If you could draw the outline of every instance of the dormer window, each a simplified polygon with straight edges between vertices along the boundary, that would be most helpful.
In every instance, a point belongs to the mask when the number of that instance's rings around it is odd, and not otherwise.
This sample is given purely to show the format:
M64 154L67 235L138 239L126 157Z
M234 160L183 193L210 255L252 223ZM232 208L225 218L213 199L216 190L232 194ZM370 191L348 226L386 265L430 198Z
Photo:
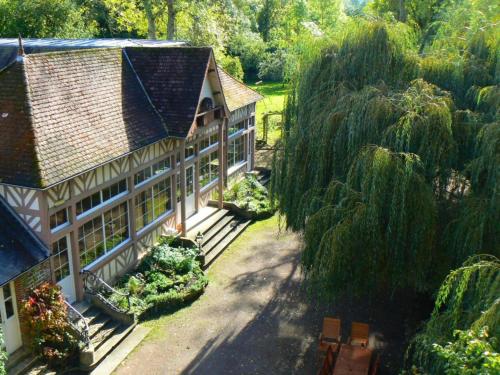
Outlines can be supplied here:
M213 100L211 98L207 97L205 97L201 102L200 107L200 111L201 113L209 111L214 108Z

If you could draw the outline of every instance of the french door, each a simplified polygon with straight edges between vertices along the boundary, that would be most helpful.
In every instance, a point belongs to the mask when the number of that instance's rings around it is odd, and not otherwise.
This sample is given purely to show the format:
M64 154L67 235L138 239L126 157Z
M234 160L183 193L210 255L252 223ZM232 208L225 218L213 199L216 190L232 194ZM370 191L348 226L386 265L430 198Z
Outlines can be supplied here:
M5 342L5 349L9 355L22 346L22 342L17 308L14 285L12 282L0 287L0 320Z
M69 235L66 235L53 244L53 256L55 277L58 285L60 285L66 300L70 303L76 302L76 297L75 284L74 280L72 262L71 243Z

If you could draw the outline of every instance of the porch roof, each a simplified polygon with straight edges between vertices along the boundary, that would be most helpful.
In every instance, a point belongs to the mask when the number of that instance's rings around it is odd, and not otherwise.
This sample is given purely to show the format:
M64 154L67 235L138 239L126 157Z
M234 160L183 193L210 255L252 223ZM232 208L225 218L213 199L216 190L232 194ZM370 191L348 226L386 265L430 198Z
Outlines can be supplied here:
M218 66L218 71L224 94L228 108L232 112L240 108L263 99L262 95L255 91L250 88L246 85L230 75L224 70Z
M5 284L48 258L49 251L46 247L26 225L21 220L0 196L0 286Z

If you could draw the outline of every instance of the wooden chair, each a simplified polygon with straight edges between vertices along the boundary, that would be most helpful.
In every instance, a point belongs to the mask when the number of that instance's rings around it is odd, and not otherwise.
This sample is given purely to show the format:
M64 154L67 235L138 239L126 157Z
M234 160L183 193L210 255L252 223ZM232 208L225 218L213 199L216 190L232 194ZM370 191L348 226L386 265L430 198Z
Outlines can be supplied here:
M351 335L347 342L351 345L356 345L364 347L367 347L369 339L369 325L364 323L352 322L351 327Z
M322 332L319 337L319 345L318 350L322 352L326 352L330 346L333 352L337 352L339 348L341 339L340 330L341 332L341 321L338 319L330 317L325 317L323 321L323 327Z
M377 354L376 359L372 365L370 369L369 375L376 375L380 366L380 354Z
M326 352L326 355L324 359L322 367L319 372L318 375L332 375L335 363L335 357L331 346L328 346L328 348Z

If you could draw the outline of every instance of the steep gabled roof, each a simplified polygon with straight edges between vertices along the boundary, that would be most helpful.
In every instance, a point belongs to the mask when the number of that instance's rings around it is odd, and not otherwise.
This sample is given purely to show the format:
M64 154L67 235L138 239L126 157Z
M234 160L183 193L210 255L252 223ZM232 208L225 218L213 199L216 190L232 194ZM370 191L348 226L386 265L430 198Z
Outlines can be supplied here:
M0 270L0 286L5 284L16 277L48 258L50 252L45 246L23 222L0 196L0 257L1 261Z
M33 54L21 58L0 72L0 170L1 182L37 188L44 188L164 138L168 136L165 124L152 105L127 59L123 58L121 49L93 49L86 50Z
M202 87L212 55L211 48L203 47L137 48L128 46L125 50L135 70L142 82L152 102L167 124L171 136L186 137L194 121L200 97Z
M237 109L260 100L264 98L259 94L259 93L251 89L243 83L239 81L226 72L222 68L218 67L218 71L224 94L227 105L230 111L232 112Z

